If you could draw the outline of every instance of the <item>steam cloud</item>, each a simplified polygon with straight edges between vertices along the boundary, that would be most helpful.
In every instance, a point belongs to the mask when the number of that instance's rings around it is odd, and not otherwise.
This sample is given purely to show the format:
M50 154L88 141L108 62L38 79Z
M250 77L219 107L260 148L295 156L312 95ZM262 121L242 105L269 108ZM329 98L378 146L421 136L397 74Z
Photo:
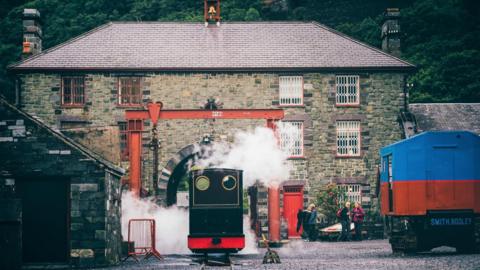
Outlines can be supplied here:
M142 218L151 219L155 219L156 223L156 249L162 254L181 254L190 253L187 247L188 223L188 211L174 206L166 208L158 206L157 204L150 200L137 198L130 192L124 192L122 195L122 235L125 242L128 238L128 220Z
M187 210L173 206L167 208L159 206L154 202L150 200L137 198L130 192L124 192L122 195L122 235L125 242L128 238L128 223L130 219L155 219L156 223L156 249L162 254L187 254L191 253L187 246L187 241L189 222ZM247 216L244 216L244 231L246 244L245 248L240 252L243 254L259 253L256 246L255 234L249 229L249 221Z
M277 138L272 130L264 127L258 127L251 131L239 131L235 136L233 143L221 142L215 142L198 150L204 154L194 161L195 165L206 168L210 167L238 169L243 170L244 188L253 185L258 181L266 186L286 180L289 176L289 167L286 161L287 156L279 147ZM187 246L188 224L188 211L184 209L173 206L166 208L158 206L155 202L149 200L136 198L131 192L124 192L122 196L122 233L124 240L128 240L128 220L138 218L151 218L156 220L156 248L162 254L186 254L190 253ZM244 215L244 232L246 240L246 247L240 253L258 253L254 234L249 228L249 218Z
M280 148L274 133L271 129L263 127L257 127L252 131L239 131L235 136L233 143L221 142L215 142L205 147L200 151L205 154L195 161L196 165L207 168L209 167L239 169L243 171L243 183L244 187L252 186L257 181L267 186L275 182L281 182L288 179L290 169L287 163L287 156Z

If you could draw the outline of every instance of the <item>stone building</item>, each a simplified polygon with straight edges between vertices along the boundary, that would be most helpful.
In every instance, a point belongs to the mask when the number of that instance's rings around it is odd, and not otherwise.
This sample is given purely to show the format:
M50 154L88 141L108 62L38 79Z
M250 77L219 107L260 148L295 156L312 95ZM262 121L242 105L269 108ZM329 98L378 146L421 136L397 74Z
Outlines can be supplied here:
M120 220L120 178L125 171L114 165L57 131L48 126L38 119L30 116L0 98L0 248L2 255L0 259L0 269L20 269L20 263L56 264L79 267L108 265L119 262L121 241Z
M125 110L144 110L147 102L162 101L164 109L203 109L207 100L214 101L224 109L281 109L285 112L284 125L288 127L281 135L281 144L289 154L289 161L293 170L284 186L300 192L300 201L313 200L316 192L328 183L336 183L344 187L350 200L359 201L369 209L375 182L379 148L402 138L397 115L406 107L405 78L415 67L411 64L315 22L282 22L220 23L214 24L166 22L112 22L99 27L55 47L45 50L9 67L10 72L16 75L17 105L26 112L39 118L50 127L57 129L105 127L115 125L120 129L122 164L128 167L127 137L130 125L125 121ZM162 203L174 203L179 180L185 175L185 164L195 153L196 146L206 137L218 141L230 141L237 130L244 130L266 125L264 120L226 119L219 118L214 120L201 119L161 120L158 125L160 143L158 168L153 168L153 154L150 147L152 125L148 120L143 122L142 185L146 193L155 194ZM381 37L386 40L398 38L398 32L385 30ZM398 13L388 15L388 24L392 25ZM301 204L283 206L295 211ZM160 171L158 179L151 180L155 170ZM259 209L259 216L264 218L267 214ZM400 45L396 40L387 44Z

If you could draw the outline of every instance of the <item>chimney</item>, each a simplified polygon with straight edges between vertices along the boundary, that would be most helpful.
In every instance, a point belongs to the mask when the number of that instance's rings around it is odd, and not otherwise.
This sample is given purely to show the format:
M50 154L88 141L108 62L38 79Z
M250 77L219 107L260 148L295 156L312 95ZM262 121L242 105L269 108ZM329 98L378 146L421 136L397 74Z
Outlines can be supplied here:
M216 22L217 26L221 25L220 24L220 0L204 0L204 10L205 26L208 26L210 22Z
M399 58L401 54L400 39L400 26L399 22L400 16L400 10L397 8L388 8L384 14L383 22L381 34L382 42L382 50Z
M34 9L24 9L23 14L23 55L22 53L23 59L39 53L42 51L42 32L40 22L40 14L38 10Z

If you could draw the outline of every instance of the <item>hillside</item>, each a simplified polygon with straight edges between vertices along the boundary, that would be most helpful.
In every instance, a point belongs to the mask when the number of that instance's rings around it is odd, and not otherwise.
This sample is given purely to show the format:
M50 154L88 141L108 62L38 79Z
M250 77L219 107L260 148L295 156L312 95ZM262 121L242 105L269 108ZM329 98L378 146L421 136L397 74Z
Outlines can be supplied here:
M480 11L479 0L406 0L400 1L368 0L225 0L222 3L222 16L224 21L291 20L318 21L376 47L380 47L380 33L381 15L386 7L400 7L402 11L402 57L418 66L418 72L409 78L409 83L413 84L411 91L411 102L480 102ZM5 66L20 59L22 34L21 23L22 8L37 8L41 13L43 22L44 50L109 21L202 21L203 1L197 0L119 0L115 1L99 0L79 0L73 1L51 0L19 1L1 0L0 41L0 86L6 96L12 96L13 80L7 77Z

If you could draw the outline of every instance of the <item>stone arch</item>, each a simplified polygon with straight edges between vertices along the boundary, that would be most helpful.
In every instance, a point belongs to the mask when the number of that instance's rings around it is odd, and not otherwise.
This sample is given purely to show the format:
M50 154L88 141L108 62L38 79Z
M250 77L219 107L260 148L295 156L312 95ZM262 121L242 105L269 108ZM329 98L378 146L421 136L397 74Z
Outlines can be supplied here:
M160 174L159 181L159 186L161 201L164 201L167 206L172 205L176 203L176 195L179 183L177 175L185 172L184 165L199 152L200 147L200 143L194 143L186 146L178 152L167 162L165 166L162 170Z

